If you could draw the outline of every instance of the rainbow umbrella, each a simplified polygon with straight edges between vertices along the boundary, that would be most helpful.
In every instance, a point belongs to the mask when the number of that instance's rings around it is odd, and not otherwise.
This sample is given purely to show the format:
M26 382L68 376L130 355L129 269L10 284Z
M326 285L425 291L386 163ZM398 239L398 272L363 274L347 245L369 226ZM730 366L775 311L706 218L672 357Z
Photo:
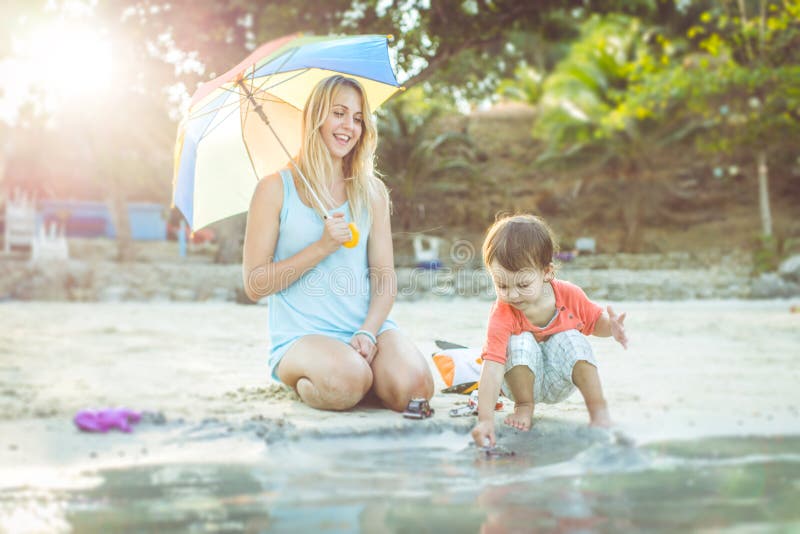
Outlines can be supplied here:
M400 89L389 60L387 36L375 35L336 37L318 37L295 34L265 43L228 72L200 86L192 98L187 117L179 125L175 151L173 203L182 213L194 231L224 218L247 211L252 194L259 179L292 164L301 142L302 111L309 94L320 80L339 73L355 79L365 88L370 109L374 110ZM320 199L313 198L321 215L328 213Z

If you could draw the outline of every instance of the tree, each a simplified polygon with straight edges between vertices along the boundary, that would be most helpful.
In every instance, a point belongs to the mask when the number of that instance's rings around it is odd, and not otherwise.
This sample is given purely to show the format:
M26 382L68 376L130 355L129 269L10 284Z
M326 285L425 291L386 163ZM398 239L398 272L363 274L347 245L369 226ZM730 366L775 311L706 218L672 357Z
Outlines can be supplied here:
M440 199L444 195L452 195L466 191L475 175L473 165L476 156L472 140L466 133L458 131L442 131L437 122L447 108L445 103L425 98L420 86L408 91L400 98L389 105L380 114L380 139L377 158L378 167L392 193L393 211L399 220L399 227L405 230L410 229L414 221L424 218L432 198Z
M155 177L168 194L173 143L160 140L166 136L174 140L176 110L197 85L235 64L256 44L296 31L320 33L383 33L397 36L393 47L402 80L410 88L420 84L428 94L443 88L457 88L461 97L487 96L502 77L509 75L523 57L540 70L554 59L542 52L541 41L562 41L574 34L576 22L594 11L622 10L642 14L651 13L663 2L652 0L623 1L615 0L544 0L537 2L462 0L413 1L337 0L322 3L317 0L235 0L196 3L189 0L108 0L100 2L47 1L50 11L43 14L44 1L33 5L15 0L4 4L2 26L11 35L23 19L16 15L26 13L28 22L38 17L55 17L65 9L79 4L90 7L93 25L113 38L115 64L121 69L114 77L115 104L101 110L87 104L84 115L91 118L93 136L100 141L87 158L89 167L100 161L96 174L102 176L113 171L123 193L133 184L140 184L142 176ZM127 126L113 133L104 117ZM0 54L7 54L10 48L7 40L1 42ZM125 146L125 156L115 157L114 149ZM75 143L84 144L87 136L75 135ZM133 140L128 133L142 134Z
M701 53L692 59L701 68L694 71L699 75L690 77L691 84L687 88L694 109L705 114L715 125L710 138L704 141L702 148L709 152L730 157L738 153L750 153L758 183L758 201L761 218L761 234L769 241L773 233L769 191L769 160L787 149L786 140L800 137L800 92L797 87L800 76L800 4L797 0L771 1L728 0L705 11L696 25L688 29L688 35Z
M178 0L168 13L169 18L186 13L185 20L175 20L174 31L176 45L183 50L197 50L213 71L220 72L230 64L219 65L210 58L220 57L214 50L220 34L237 44L249 31L256 42L264 42L289 33L302 31L320 34L339 33L373 33L395 35L394 52L402 83L409 88L426 81L431 91L455 87L467 97L484 97L491 94L502 76L511 75L520 59L527 59L541 69L554 59L543 53L542 42L560 42L576 35L576 23L593 13L621 12L640 15L656 13L664 2L660 0L539 0L535 2L522 2L515 0L438 0L434 1L398 0L387 2L380 0L333 0L322 3L317 0L277 0L266 3L255 0L233 0L199 5L188 0ZM242 19L251 20L250 29L241 27ZM149 6L158 2L135 2Z
M182 102L173 89L184 86L189 92L208 75L196 51L201 48L207 62L223 67L239 60L244 50L248 28L237 22L247 11L239 2L204 3L201 7L189 1L107 0L101 2L52 1L48 2L7 2L0 8L4 38L0 42L0 60L12 62L28 52L11 42L25 41L36 28L62 25L67 28L90 27L95 34L104 38L94 46L111 48L114 70L105 77L112 81L106 90L87 86L88 82L79 76L63 76L56 80L41 75L42 80L28 79L22 72L8 80L27 85L29 99L21 105L24 112L20 119L2 130L2 148L12 168L8 174L27 181L29 186L38 187L48 182L69 191L64 181L71 173L94 177L99 191L90 192L106 197L117 227L119 259L131 259L132 250L125 206L126 201L139 199L168 201L170 190L176 109ZM24 157L32 149L40 151L46 138L49 157L41 161ZM67 98L53 98L51 88L81 87ZM175 37L191 36L193 44L182 50L176 42ZM84 57L70 57L69 62L89 68ZM40 185L31 184L31 178L37 176Z
M773 233L769 187L770 162L781 164L789 176L790 161L796 160L796 147L788 141L800 136L800 94L797 83L800 78L800 4L797 0L777 1L754 1L736 0L704 5L686 31L687 50L680 61L650 73L633 88L631 100L655 117L669 117L668 109L680 105L686 113L701 118L707 125L704 135L694 138L699 151L718 165L749 168L756 177L758 203L761 222L758 268L770 269L776 266L779 252Z
M642 220L660 218L687 220L688 214L676 213L672 205L663 201L664 196L680 194L673 185L682 145L706 126L704 121L682 112L679 102L670 102L656 112L640 104L639 87L646 86L656 93L669 92L668 85L650 86L653 77L678 57L680 47L667 41L637 19L618 15L592 16L582 25L580 38L574 42L567 55L544 81L539 105L540 111L532 134L546 145L536 164L565 169L589 176L608 171L617 179L617 194L622 200L607 208L618 211L625 226L625 233L619 246L620 250L635 251L641 247L640 227Z

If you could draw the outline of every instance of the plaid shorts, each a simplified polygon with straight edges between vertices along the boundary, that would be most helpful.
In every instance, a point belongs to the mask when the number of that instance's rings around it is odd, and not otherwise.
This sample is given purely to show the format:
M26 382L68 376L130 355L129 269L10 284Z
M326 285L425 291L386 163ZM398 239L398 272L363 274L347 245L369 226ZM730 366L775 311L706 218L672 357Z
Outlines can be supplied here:
M568 330L551 335L546 341L538 343L531 332L524 332L519 335L511 336L508 344L505 370L507 374L514 366L527 365L534 374L534 403L556 404L567 398L577 388L572 381L572 369L578 361L584 360L597 367L597 362L586 336L576 330ZM508 384L504 380L503 391L506 396L513 400Z

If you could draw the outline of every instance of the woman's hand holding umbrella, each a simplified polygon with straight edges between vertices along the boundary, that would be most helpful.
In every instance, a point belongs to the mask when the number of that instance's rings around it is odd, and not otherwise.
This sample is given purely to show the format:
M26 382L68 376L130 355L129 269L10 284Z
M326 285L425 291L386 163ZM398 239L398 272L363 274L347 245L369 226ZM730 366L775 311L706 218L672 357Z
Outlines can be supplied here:
M352 229L354 225L345 221L343 213L337 212L325 218L323 234L319 241L327 254L332 254L342 246L346 246L350 242L358 239L357 235L351 235Z

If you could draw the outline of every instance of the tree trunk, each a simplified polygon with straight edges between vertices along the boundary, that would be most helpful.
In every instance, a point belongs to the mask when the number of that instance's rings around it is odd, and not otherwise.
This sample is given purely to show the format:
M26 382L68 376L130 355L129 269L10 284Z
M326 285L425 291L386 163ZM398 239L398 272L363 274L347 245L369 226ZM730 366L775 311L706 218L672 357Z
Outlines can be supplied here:
M641 191L641 186L635 183L628 182L623 189L627 194L627 199L621 202L620 208L625 229L620 247L622 252L638 252L640 244L639 241L639 231L641 220L641 209L642 201L641 196L648 193Z
M216 224L216 232L218 247L214 260L215 263L224 264L231 264L240 263L242 259L242 251L244 232L246 224L246 216L244 214L231 217Z
M129 262L134 260L135 254L127 208L121 183L118 177L115 175L111 180L112 188L109 192L109 200L108 204L111 211L111 216L116 232L117 254L117 261L122 262Z
M762 228L762 235L768 237L772 237L772 223L769 194L767 156L765 150L760 150L757 154L757 169L759 196L760 213Z
M412 220L412 215L411 211L413 206L407 197L397 194L392 200L392 214L393 220L397 223L392 225L396 230L409 231Z

